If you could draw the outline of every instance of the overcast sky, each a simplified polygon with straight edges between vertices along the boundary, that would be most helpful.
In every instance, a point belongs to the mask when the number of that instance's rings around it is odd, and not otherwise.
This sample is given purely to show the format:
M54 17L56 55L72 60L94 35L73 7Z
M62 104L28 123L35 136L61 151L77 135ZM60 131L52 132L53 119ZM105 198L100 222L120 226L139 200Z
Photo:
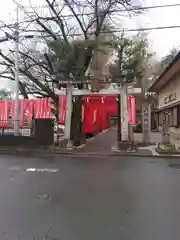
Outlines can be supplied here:
M180 7L173 7L169 8L164 8L152 9L147 12L142 16L130 19L124 18L124 25L126 28L149 27L165 26L176 25L180 25ZM152 50L156 53L158 58L160 58L167 54L173 47L178 47L180 44L180 27L175 29L157 30L149 32L149 39L152 45ZM1 4L0 13L0 20L7 22L14 22L15 16L15 5L12 0L6 0ZM175 4L180 2L179 0L143 0L143 5L151 6L154 5ZM45 4L45 0L31 0L32 3L39 5ZM18 0L25 5L29 5L30 0ZM7 43L2 45L0 47L8 47ZM1 36L5 35L1 30L0 35ZM119 24L117 21L117 26Z

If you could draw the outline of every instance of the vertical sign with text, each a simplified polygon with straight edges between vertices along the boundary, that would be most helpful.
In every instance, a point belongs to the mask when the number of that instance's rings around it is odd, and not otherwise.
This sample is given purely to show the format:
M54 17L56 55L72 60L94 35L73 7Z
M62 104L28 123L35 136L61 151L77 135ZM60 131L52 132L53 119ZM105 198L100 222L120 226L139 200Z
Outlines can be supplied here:
M145 143L149 143L150 138L151 126L151 109L150 104L145 102L146 103L143 103L142 119L142 124L143 136L143 140Z

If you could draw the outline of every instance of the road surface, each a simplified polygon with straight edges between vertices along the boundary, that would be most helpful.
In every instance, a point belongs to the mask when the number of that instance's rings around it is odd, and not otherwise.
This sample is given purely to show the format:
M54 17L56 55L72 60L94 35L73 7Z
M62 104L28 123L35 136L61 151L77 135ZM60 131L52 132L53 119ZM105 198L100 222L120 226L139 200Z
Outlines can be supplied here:
M0 239L3 240L11 240L20 239L25 240L34 239L39 240L43 239L50 240L111 240L121 239L126 240L180 240L180 170L178 165L173 168L168 165L171 164L180 164L177 160L169 159L142 158L134 157L94 157L76 156L72 157L58 156L47 156L36 158L32 157L6 156L0 155Z

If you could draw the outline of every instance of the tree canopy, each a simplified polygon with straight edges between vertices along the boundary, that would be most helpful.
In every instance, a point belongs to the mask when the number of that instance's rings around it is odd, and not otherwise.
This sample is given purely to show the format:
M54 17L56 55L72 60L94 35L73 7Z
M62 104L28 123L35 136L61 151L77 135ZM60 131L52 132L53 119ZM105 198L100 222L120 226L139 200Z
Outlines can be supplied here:
M108 0L106 1L96 0L91 1L85 0L78 1L74 0L63 0L60 4L58 0L44 0L47 7L43 12L36 9L32 6L32 11L28 11L25 6L19 5L19 6L29 20L21 23L20 26L21 32L28 33L32 33L38 37L34 40L30 39L24 42L20 41L19 65L20 79L20 90L25 97L28 97L28 93L37 93L43 96L49 96L55 100L56 98L54 91L57 83L53 80L64 79L71 73L74 77L79 77L84 75L88 69L93 59L96 64L93 65L102 67L106 59L102 63L98 65L98 59L102 59L102 55L96 58L98 49L104 39L113 35L113 28L111 28L115 15L117 16L119 9L128 13L135 14L139 14L136 9L137 7L137 0ZM11 48L8 53L0 51L0 64L3 69L0 74L0 78L6 78L14 81L14 61L15 53ZM12 23L12 27L4 29L9 33L14 33L14 28ZM109 55L106 51L108 47L104 47L104 56ZM53 73L55 67L55 73Z
M12 94L11 92L5 89L0 89L0 100L3 100L10 99Z
M144 73L146 66L147 63L152 55L152 53L150 52L148 40L146 35L138 33L135 37L131 38L132 37L125 37L123 34L121 37L116 43L115 46L117 53L117 59L111 67L111 76L115 81L119 83L128 82L132 82L141 77Z

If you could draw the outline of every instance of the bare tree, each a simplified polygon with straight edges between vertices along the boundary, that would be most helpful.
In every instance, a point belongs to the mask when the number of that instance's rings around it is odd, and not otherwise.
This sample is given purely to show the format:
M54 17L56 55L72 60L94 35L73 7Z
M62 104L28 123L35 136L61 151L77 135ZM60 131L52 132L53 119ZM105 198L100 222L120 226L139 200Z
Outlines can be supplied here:
M95 66L95 69L99 68L101 73L104 64L107 62L107 57L109 53L104 54L105 58L102 62L102 55L96 53L104 40L101 38L102 34L107 34L107 24L113 24L113 17L118 15L121 10L131 13L137 13L137 1L133 0L109 0L105 1L99 0L95 0L91 1L87 0L64 0L60 2L57 0L45 0L47 7L43 13L32 7L30 12L24 7L22 5L18 4L20 8L24 11L28 18L29 22L25 25L24 21L20 27L22 32L34 32L35 35L41 36L44 42L44 49L50 47L52 51L45 54L42 52L31 49L20 51L20 62L19 71L21 75L20 88L26 98L28 93L37 93L51 97L57 102L57 98L54 92L55 84L52 76L55 74L58 81L61 75L61 80L67 80L68 73L73 73L73 78L77 80L85 76L89 67ZM2 60L0 64L5 67L6 73L2 73L1 76L13 80L14 76L13 70L14 66L14 52L10 50L10 56L0 51L0 56ZM81 131L81 98L78 97L74 106L74 110L73 119L75 119L73 126L78 131L74 134L78 136ZM68 61L73 63L77 56L78 57L75 64L67 65ZM52 70L52 65L57 67L55 73ZM100 78L100 73L96 72L95 77ZM77 87L82 88L84 84L80 83ZM113 32L108 30L109 34L113 35ZM64 53L65 58L61 59ZM99 63L99 59L101 59L101 64ZM107 47L104 48L106 51ZM59 49L56 48L57 45Z

